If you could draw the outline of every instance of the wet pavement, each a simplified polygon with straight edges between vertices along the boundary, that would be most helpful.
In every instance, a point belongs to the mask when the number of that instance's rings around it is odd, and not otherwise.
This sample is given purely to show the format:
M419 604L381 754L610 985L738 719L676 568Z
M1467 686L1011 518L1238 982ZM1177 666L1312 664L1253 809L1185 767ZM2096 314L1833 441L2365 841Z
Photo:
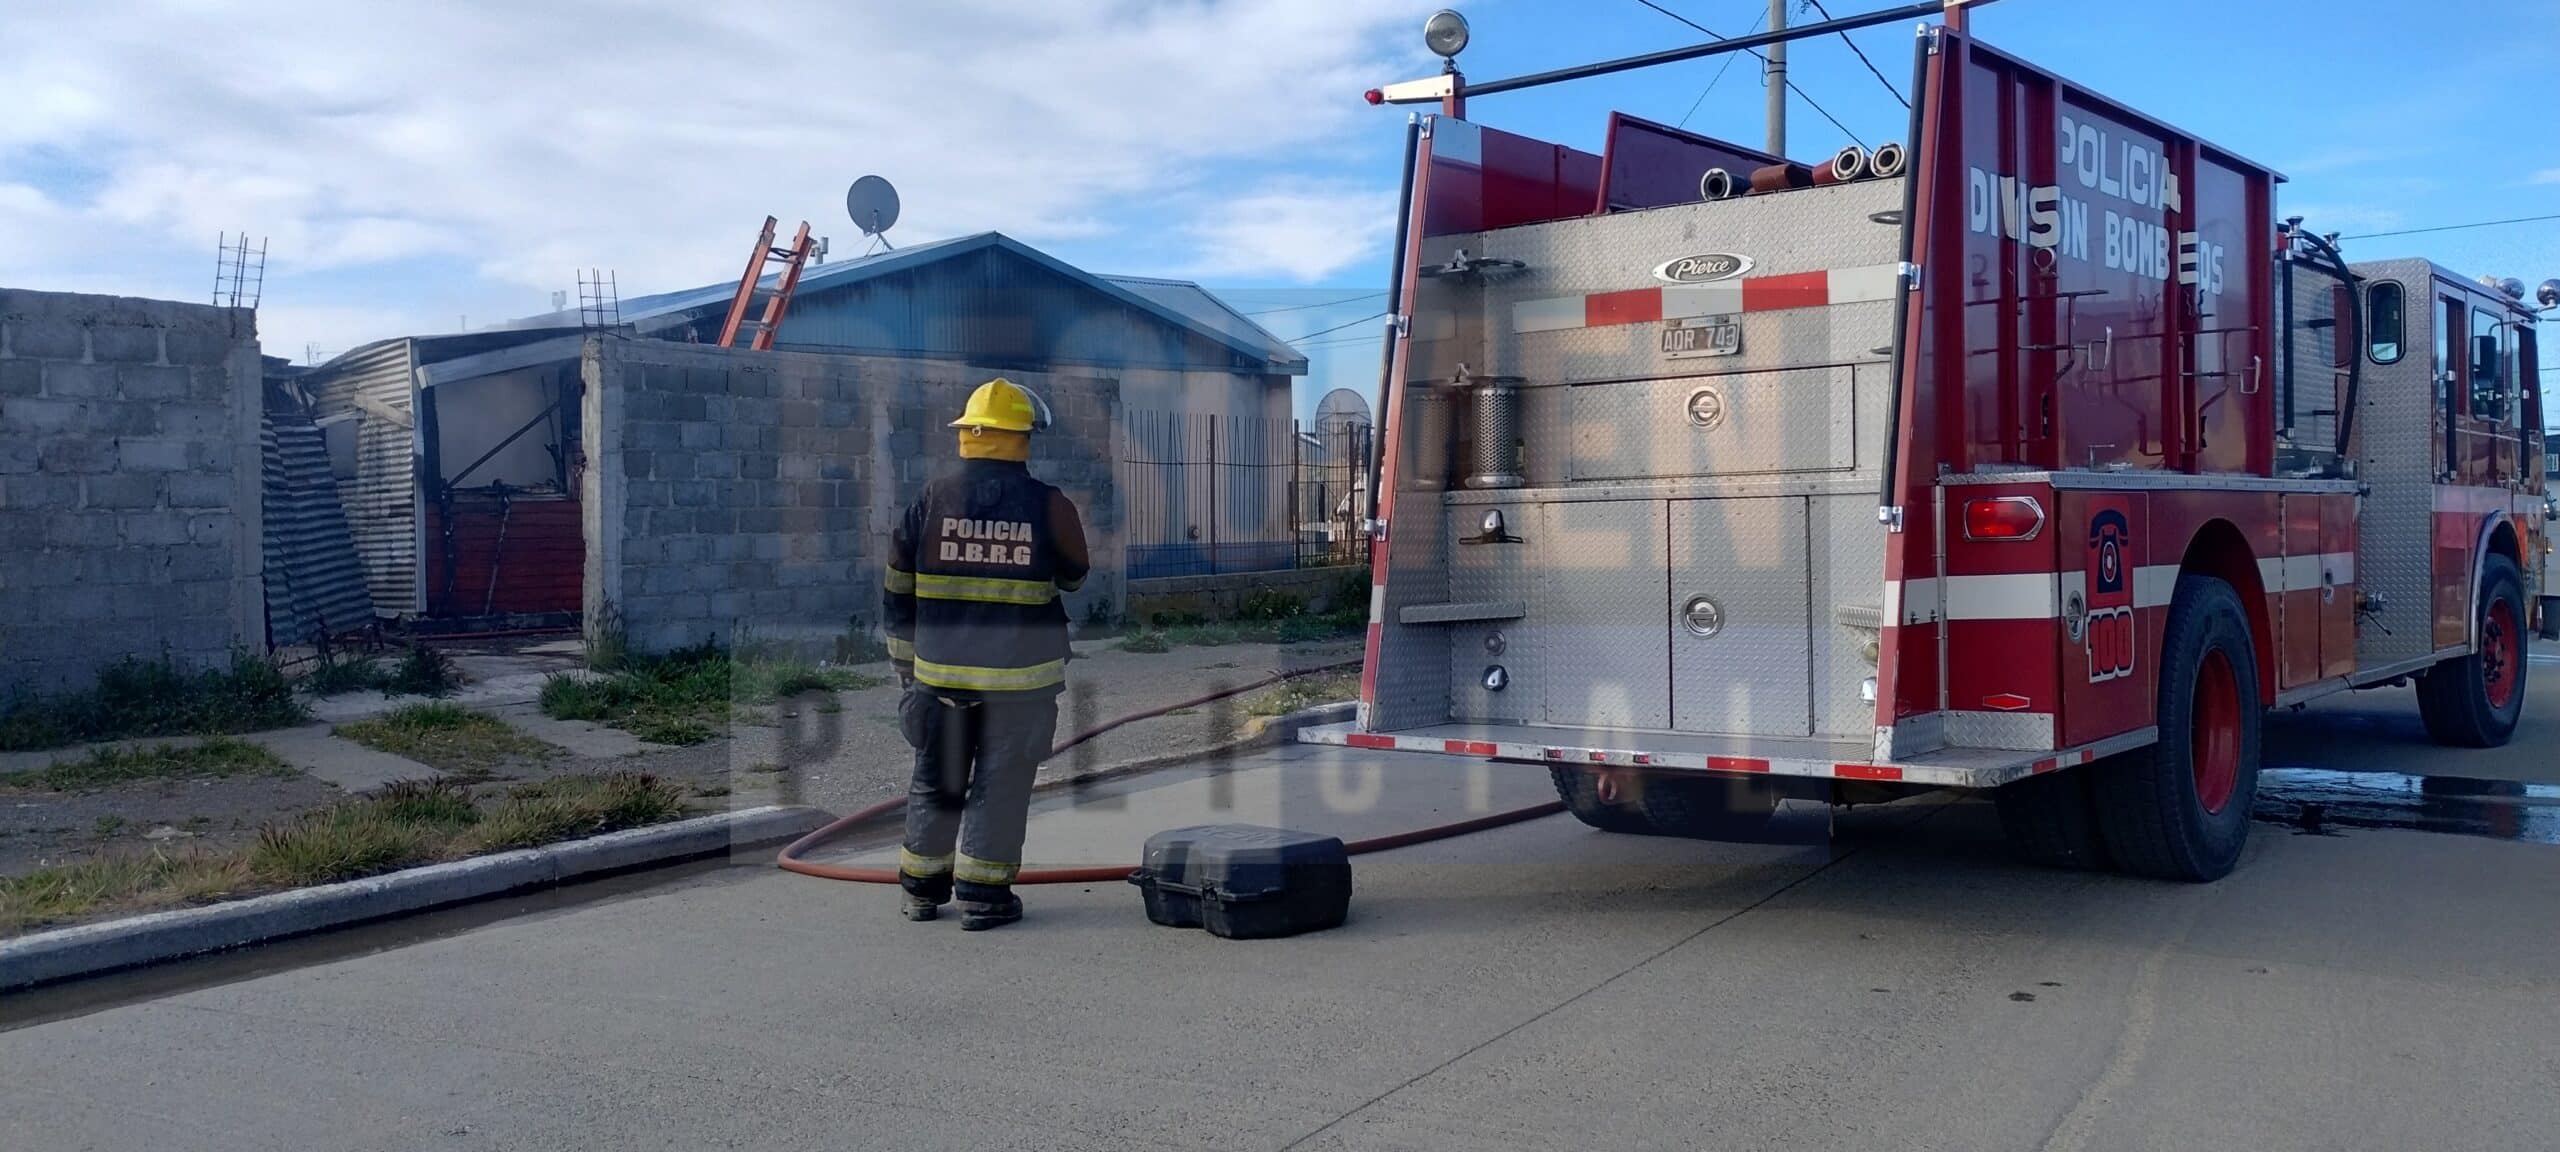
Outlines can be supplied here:
M897 921L886 891L735 867L559 892L513 916L412 921L238 958L0 1000L0 1148L1631 1148L2192 1150L2536 1148L2560 1130L2560 901L2558 675L2542 675L2516 745L2486 753L2412 746L2409 692L2354 696L2271 724L2260 823L2238 874L2208 887L2029 869L2010 862L1987 804L1938 796L1846 813L1826 843L1738 845L1605 836L1558 817L1358 860L1351 923L1302 939L1241 943L1148 925L1124 884L1028 890L1030 920L994 934ZM1231 818L1364 835L1544 798L1543 772L1365 752L1289 748L1210 770L1160 773L1050 798L1033 826L1034 853L1057 865L1126 860L1149 829Z

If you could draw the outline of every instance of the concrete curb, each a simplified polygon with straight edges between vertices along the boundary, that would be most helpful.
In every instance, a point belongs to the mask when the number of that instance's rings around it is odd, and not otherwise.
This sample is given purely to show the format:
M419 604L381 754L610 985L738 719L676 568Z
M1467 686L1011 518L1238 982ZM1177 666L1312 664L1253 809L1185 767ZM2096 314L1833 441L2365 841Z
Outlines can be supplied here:
M1154 770L1257 748L1293 743L1298 732L1309 726L1346 721L1354 716L1356 702L1341 702L1304 709L1276 717L1253 717L1242 726L1234 739L1210 747L1144 758L1105 766L1080 774L1064 772L1037 780L1034 791L1118 779Z
M824 825L832 817L815 807L763 806L572 841L437 864L351 881L32 934L0 942L0 989L12 989L216 951L535 888L595 874L780 843Z

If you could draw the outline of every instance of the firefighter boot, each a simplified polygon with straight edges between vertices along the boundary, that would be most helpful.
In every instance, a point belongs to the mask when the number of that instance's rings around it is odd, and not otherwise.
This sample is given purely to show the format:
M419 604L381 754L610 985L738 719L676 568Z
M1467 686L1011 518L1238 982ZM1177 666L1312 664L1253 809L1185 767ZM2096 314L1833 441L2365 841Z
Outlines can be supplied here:
M901 890L901 914L906 920L920 922L938 919L940 906L952 900L952 884L949 875L919 876L902 870L900 878Z
M980 931L994 928L1019 921L1023 915L1022 902L1008 890L990 898L978 898L960 901L963 931Z

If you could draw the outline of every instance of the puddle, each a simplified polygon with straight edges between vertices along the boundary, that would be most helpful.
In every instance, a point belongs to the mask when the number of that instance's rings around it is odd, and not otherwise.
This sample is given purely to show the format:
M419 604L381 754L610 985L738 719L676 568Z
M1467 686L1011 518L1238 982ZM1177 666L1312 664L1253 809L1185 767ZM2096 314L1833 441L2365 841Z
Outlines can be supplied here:
M2346 829L2389 829L2467 835L2506 840L2560 845L2560 784L2295 768L2266 768L2260 774L2254 819L2309 835L2335 835Z

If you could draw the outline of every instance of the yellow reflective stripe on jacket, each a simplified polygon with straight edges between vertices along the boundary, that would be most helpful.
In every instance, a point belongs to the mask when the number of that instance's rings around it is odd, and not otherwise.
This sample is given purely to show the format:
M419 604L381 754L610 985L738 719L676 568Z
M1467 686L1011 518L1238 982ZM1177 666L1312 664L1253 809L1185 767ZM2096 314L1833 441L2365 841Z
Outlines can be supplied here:
M951 854L929 857L916 854L902 847L899 856L899 871L906 875L924 878L939 876L953 871L954 859Z
M1063 591L1070 592L1079 590L1084 582L1083 576L1072 580L1058 580L1056 586Z
M885 644L889 659L894 662L911 663L915 660L915 650L912 642L896 636L890 636L886 638Z
M1005 863L982 860L960 853L953 871L954 878L957 882L990 885L1009 885L1015 882L1020 869L1019 863Z
M913 577L915 594L920 598L927 599L1027 605L1045 604L1056 598L1056 586L1050 582L979 577L964 577L922 573Z
M916 576L910 572L891 567L886 570L884 584L886 591L896 594L913 594L916 589Z
M914 662L914 674L920 682L935 687L983 691L1025 691L1052 686L1063 682L1066 662L1062 659L1018 668L997 668L942 664L918 658Z

